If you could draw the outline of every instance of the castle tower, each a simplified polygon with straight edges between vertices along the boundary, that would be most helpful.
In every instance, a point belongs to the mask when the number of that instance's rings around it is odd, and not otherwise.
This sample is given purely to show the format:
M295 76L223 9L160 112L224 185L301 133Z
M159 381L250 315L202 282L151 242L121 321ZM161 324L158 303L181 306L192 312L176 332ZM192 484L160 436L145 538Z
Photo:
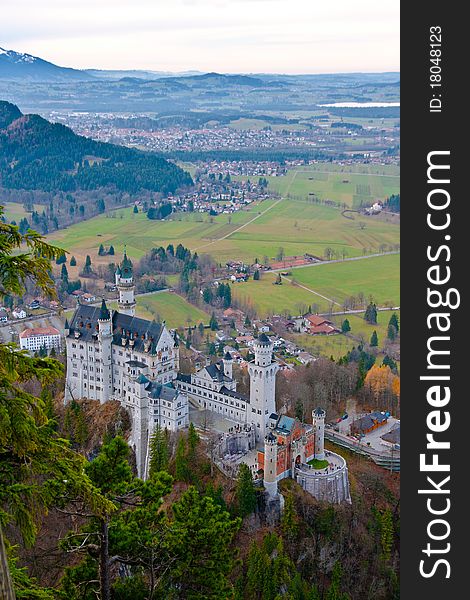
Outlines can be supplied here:
M271 431L264 437L264 446L265 450L264 457L264 468L263 485L270 497L274 497L278 495L277 480L277 438Z
M115 275L115 280L119 293L118 308L119 312L133 316L135 315L135 288L133 280L133 272L132 263L127 256L126 250L125 249L123 260L116 270Z
M321 460L325 458L324 449L324 435L325 417L326 413L322 408L318 407L312 411L312 417L314 436L314 458Z
M224 375L229 378L232 379L233 375L233 371L232 367L233 365L233 361L232 357L229 352L226 352L223 358L223 363Z
M135 390L135 396L136 406L133 412L132 432L130 442L135 451L138 476L144 479L146 471L146 466L149 460L148 453L149 431L149 404L148 393L146 389L149 381L145 375L141 374L134 380Z
M111 315L103 298L101 306L98 321L98 337L101 353L101 371L100 376L101 382L101 389L100 402L103 403L109 400L112 396L113 383L112 378L112 364L111 360L112 352L112 342L113 336Z
M254 342L254 352L255 358L249 365L248 369L250 377L250 400L251 414L247 414L247 419L256 425L257 439L264 439L270 414L276 413L275 400L275 382L276 374L279 368L278 364L272 360L273 344L263 332Z

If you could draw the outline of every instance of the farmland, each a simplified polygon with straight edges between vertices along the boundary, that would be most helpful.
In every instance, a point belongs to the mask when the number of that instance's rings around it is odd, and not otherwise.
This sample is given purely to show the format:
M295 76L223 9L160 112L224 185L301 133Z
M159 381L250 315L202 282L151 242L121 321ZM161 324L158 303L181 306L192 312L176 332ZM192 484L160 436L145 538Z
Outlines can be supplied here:
M281 314L285 313L294 315L304 312L309 305L320 311L327 311L330 306L330 300L334 301L333 310L340 310L345 298L362 293L367 301L371 297L379 305L390 304L394 306L399 305L399 255L385 255L354 261L348 261L300 268L293 270L291 275L283 278L283 285L274 285L276 273L264 273L259 281L250 280L233 286L233 296L244 305L253 307L260 316L276 313ZM291 280L303 286L293 285Z
M322 163L294 169L289 171L285 177L268 177L270 189L294 198L306 199L311 196L343 203L354 209L364 206L369 206L379 199L383 199L399 192L399 171L397 166L357 165L352 166L328 165Z
M323 256L326 247L349 256L360 256L367 252L377 252L381 246L396 247L399 242L399 225L392 219L371 217L345 218L338 208L315 204L304 199L288 198L278 201L264 201L232 215L223 214L213 217L201 214L183 213L165 221L151 221L143 214L133 214L130 209L120 209L54 233L49 238L65 248L78 259L87 255L96 256L99 244L113 245L118 253L126 243L130 258L138 259L154 246L182 243L197 253L210 253L217 261L222 262L235 258L251 262L257 257L261 260L265 257L274 258L282 246L285 255L302 255L306 253ZM103 258L102 263L110 262Z

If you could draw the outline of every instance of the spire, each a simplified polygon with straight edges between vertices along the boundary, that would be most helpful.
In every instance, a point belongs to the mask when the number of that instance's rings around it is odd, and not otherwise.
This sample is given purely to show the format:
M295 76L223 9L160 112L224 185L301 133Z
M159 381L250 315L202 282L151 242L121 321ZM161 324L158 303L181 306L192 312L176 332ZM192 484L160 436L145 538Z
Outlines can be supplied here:
M108 309L104 298L103 297L100 309L99 320L109 320L110 318L110 313Z
M67 318L66 317L64 328L65 330L70 329L69 323Z
M127 246L124 247L124 252L123 259L121 263L120 268L121 273L120 273L124 279L128 279L132 277L133 273L132 263L128 257L127 254Z

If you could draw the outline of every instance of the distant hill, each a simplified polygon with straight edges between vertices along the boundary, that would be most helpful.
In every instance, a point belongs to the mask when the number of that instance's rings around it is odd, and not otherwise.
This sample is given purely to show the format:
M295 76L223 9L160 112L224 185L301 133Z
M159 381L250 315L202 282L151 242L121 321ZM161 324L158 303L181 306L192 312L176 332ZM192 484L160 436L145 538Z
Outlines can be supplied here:
M30 190L42 190L48 192L84 190L90 190L102 188L112 188L123 192L136 193L142 190L167 193L173 192L178 188L192 183L190 175L172 163L157 155L107 143L98 142L76 134L70 129L60 124L53 124L38 115L23 115L16 106L8 102L0 101L0 184L3 188Z
M17 52L13 50L6 50L0 47L0 79L13 80L56 81L66 81L89 80L94 79L93 75L89 73L75 69L62 67L29 54Z

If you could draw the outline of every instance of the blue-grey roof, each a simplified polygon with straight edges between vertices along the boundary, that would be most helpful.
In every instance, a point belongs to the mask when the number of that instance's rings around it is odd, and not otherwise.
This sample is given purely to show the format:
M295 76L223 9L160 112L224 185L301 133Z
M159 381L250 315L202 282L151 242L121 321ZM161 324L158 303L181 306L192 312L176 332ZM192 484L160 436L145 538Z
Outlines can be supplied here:
M294 418L283 415L279 418L279 420L276 426L276 430L282 433L290 433L293 427L295 422Z
M163 330L162 324L114 311L112 317L113 343L121 345L121 338L124 337L129 339L131 335L134 342L134 349L139 352L144 352L144 342L150 340L154 349L157 344ZM74 337L74 331L80 331L80 340L91 341L98 330L98 319L100 319L101 307L97 307L85 305L78 305L70 323L69 337Z
M149 379L145 376L146 375L140 374L137 379L136 381L138 384L142 384L149 383Z
M256 340L258 344L263 345L270 345L271 343L271 342L268 336L264 333L262 333Z
M168 401L172 401L176 399L179 394L179 391L173 387L172 383L164 385L160 383L156 382L150 382L146 389L149 393L150 397L154 399L163 399Z

